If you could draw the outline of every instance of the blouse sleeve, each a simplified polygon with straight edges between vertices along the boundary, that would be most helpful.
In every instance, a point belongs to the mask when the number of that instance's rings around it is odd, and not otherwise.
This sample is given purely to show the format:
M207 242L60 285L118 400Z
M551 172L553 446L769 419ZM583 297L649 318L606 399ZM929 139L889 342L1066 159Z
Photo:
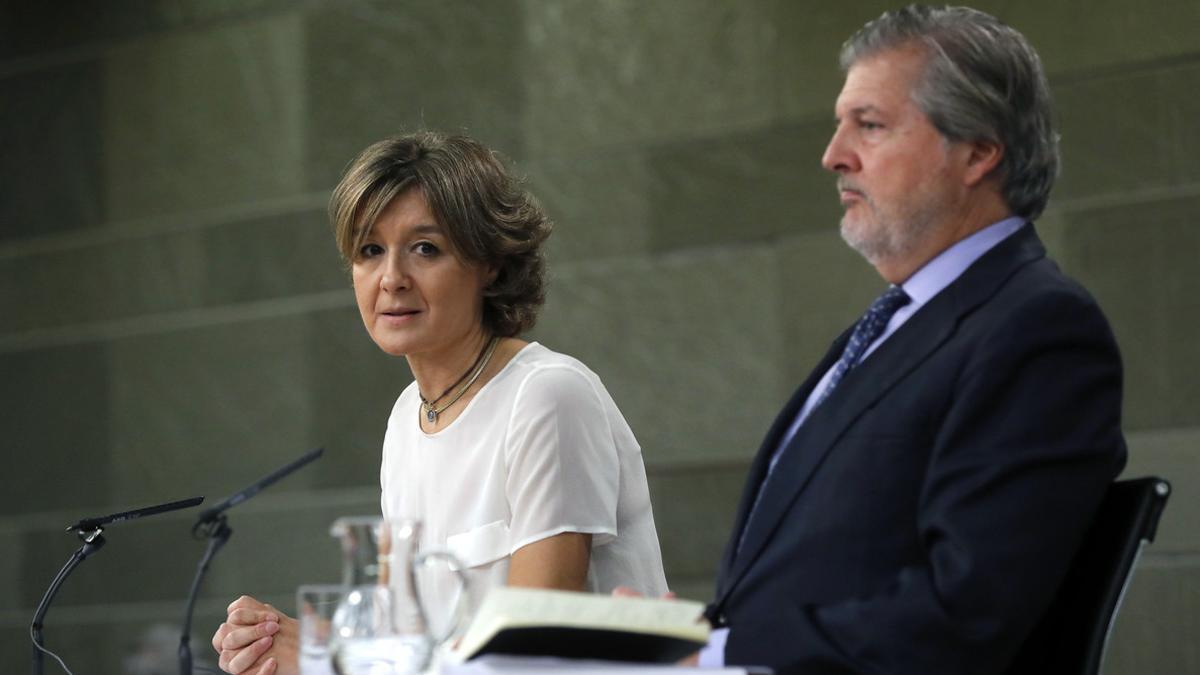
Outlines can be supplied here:
M564 532L588 533L593 535L593 546L606 544L616 536L616 517L619 483L619 465L617 452L602 398L586 374L568 367L551 367L532 372L517 392L505 447L507 468L506 493L511 511L510 546L512 552L530 543Z
M380 495L381 513L382 517L386 520L390 519L388 505L388 483L387 478L388 474L387 461L388 454L387 449L389 445L387 441L390 434L390 428L391 422L389 417L388 429L385 433L385 438L381 450L380 475L380 483L381 491Z

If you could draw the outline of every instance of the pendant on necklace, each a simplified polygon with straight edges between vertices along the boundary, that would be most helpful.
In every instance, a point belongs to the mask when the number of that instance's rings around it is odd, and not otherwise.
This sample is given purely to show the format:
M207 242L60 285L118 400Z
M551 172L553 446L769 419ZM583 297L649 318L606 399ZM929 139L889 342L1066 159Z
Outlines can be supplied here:
M436 424L437 420L438 414L432 407L426 408L426 418L428 422L432 424Z

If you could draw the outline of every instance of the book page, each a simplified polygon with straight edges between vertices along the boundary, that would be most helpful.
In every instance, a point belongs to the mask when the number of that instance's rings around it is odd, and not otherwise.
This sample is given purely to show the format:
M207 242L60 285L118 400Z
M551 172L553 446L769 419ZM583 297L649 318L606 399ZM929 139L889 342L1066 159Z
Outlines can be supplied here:
M670 665L638 664L570 660L546 657L518 657L499 655L488 655L464 664L450 664L442 667L440 675L538 675L567 672L591 675L664 675L668 673L683 675L689 672L711 675L747 675L751 673L766 673L770 671L749 669L741 667L709 668L693 668Z
M503 629L535 627L559 627L588 628L667 636L703 643L707 641L709 626L702 618L703 604L695 601L648 598L630 598L577 592L501 587L490 591L463 638L459 651L466 655L472 654Z

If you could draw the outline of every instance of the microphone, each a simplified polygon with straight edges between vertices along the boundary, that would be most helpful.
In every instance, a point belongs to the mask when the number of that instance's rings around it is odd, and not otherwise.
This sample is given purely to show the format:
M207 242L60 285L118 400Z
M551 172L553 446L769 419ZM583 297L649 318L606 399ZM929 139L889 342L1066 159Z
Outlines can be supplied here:
M65 580L78 565L89 556L103 547L106 541L102 535L104 527L111 524L195 506L203 502L203 497L191 498L93 518L85 518L66 528L67 532L76 531L83 544L72 555L52 581L37 608L30 626L30 637L34 647L33 651L32 672L36 675L41 675L43 668L42 656L43 652L55 658L65 671L70 672L60 657L45 648L42 629L45 616L51 603Z
M320 457L323 453L324 448L317 448L275 470L239 492L232 495L223 500L216 505L202 511L193 527L194 534L201 527L213 524L221 513L255 496L258 492Z
M213 558L234 532L227 524L225 511L249 499L262 490L320 457L325 448L317 448L275 470L239 492L228 497L216 505L201 512L192 529L193 536L199 539L208 538L208 546L200 561L187 599L178 653L181 675L192 675L193 671L190 644L190 630L196 601L202 581Z
M100 517L83 519L72 525L67 526L66 531L78 531L82 534L109 524L131 520L143 517L190 507L198 505L204 501L204 497L195 497L187 499L113 514Z

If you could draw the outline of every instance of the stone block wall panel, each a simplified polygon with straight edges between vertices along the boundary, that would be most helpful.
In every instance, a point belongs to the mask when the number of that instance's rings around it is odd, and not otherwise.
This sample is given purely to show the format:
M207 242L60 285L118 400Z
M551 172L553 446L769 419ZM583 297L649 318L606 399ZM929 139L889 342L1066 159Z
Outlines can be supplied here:
M177 649L179 641L178 617L164 617L158 621L98 621L64 623L56 611L55 621L48 622L45 632L46 646L59 655L74 673L87 668L91 672L135 675L138 661L131 660L145 634L157 625L174 625L172 645ZM22 628L0 629L0 653L11 666L11 672L28 671L32 649L27 625ZM193 635L192 652L200 655L194 663L200 664L204 658L210 666L215 667L215 659L207 659L207 655L200 651L201 646L211 653L213 648L206 646L207 639L198 640ZM61 668L51 656L45 656L43 663L44 673ZM157 663L163 664L171 663L160 656ZM178 672L178 656L173 665ZM167 670L141 672L173 672ZM164 633L159 641L166 642Z
M353 304L345 308L311 313L306 317L305 366L309 384L310 409L309 420L313 442L326 447L327 455L311 476L313 486L321 488L371 486L377 491L383 438L391 411L396 399L413 378L404 359L384 354L370 338Z
M1178 96L1179 88L1196 79L1200 66L1162 68L1099 75L1066 82L1054 88L1062 138L1062 173L1054 193L1054 201L1098 199L1119 202L1122 193L1134 196L1147 192L1159 192L1194 184L1200 179L1200 165L1184 140L1195 134L1190 116L1198 106L1191 98Z
M3 432L6 469L0 496L0 512L8 515L27 514L64 508L108 503L113 497L110 484L114 460L112 449L112 404L108 393L113 379L105 348L102 344L0 354L0 428Z
M655 261L615 259L559 271L554 290L535 336L549 347L578 357L602 378L638 438L648 463L748 456L757 448L759 436L771 421L785 385L778 369L781 346L777 312L778 275L774 256L767 247L746 247L730 250L700 250Z
M286 317L129 338L115 342L110 348L113 489L124 498L154 501L166 485L185 486L184 492L216 495L232 493L316 445L310 433L310 396L305 363L304 318ZM288 479L293 488L311 484L312 472L304 472Z
M788 386L785 396L790 396L793 388L797 387L827 351L835 339L862 315L874 299L886 289L887 283L857 253L847 247L840 237L836 217L823 231L793 236L781 240L777 246L783 288L776 311L782 316L782 327L788 358L782 367ZM785 402L784 397L775 408Z
M1195 331L1200 282L1191 271L1195 252L1200 250L1195 215L1199 202L1194 196L1068 214L1062 257L1064 267L1094 294L1112 324L1122 352L1126 370L1125 427L1130 430L1194 425L1200 422L1200 353L1191 337Z
M278 492L272 500L230 518L239 531L212 571L212 584L205 592L206 599L227 604L242 594L249 594L257 598L283 598L280 608L291 614L295 608L295 589L306 583L340 583L342 571L341 550L337 540L329 536L330 525L338 517L348 515L379 515L377 492L359 503L330 505L325 504L307 505L299 497L305 493L292 485L291 492ZM291 504L290 510L285 512L274 508L281 504ZM321 471L320 463L310 466L313 471Z
M525 76L518 63L523 34L519 8L514 0L482 3L421 1L404 3L380 2L323 3L306 14L304 28L306 72L304 102L305 117L306 181L311 190L329 190L335 185L346 165L366 146L389 135L425 128L470 134L510 157L521 157L524 150L520 124L523 108L521 81Z
M1145 562L1135 571L1122 608L1115 622L1103 672L1109 674L1156 672L1161 673L1190 673L1200 671L1200 647L1194 638L1200 630L1200 562L1193 560L1175 563Z
M193 223L147 231L123 232L113 230L91 242L79 241L66 245L0 255L0 310L8 319L0 332L23 333L38 329L67 329L118 320L212 308L340 290L350 294L349 275L339 257L323 209L307 208L258 217L237 217L217 224Z
M668 575L668 585L678 592L681 587L704 589L703 584L713 580L731 528L749 464L749 460L705 463L680 467L650 467L649 479L656 526ZM711 599L707 594L684 596L707 601Z
M1195 456L1200 444L1200 427L1135 432L1128 434L1129 460L1121 478L1160 476L1172 484L1172 492L1160 522L1155 541L1147 553L1155 558L1185 558L1194 555L1200 548L1200 531L1194 525L1200 521L1200 477Z
M844 75L840 69L838 57L843 42L864 23L899 4L877 0L860 1L851 6L832 0L797 2L779 0L776 8L779 36L779 44L774 66L779 71L777 84L780 109L784 117L793 119L818 120L825 123L824 128L831 133L834 102L843 84Z
M559 265L575 261L622 257L641 257L649 252L652 227L650 196L653 178L645 150L630 149L610 151L597 150L559 157L542 158L523 162L516 167L519 175L528 176L527 187L539 201L555 225L546 247L552 280Z
M599 3L576 0L548 3L527 0L522 3L526 17L525 56L522 63L525 100L524 128L530 154L553 157L599 147L637 145L762 124L774 116L773 86L776 76L771 59L776 38L772 3L740 3L676 0L642 3L627 0Z
M102 175L103 129L95 111L101 107L102 91L99 81L100 65L86 61L0 78L0 164L0 242L32 236L91 228L102 222L106 214L106 198Z
M649 155L652 249L658 252L698 246L738 245L811 231L823 231L835 227L841 211L835 188L835 177L821 168L820 157L829 139L829 124L825 122L765 127L749 132L722 134L718 137L688 140L661 146Z
M338 253L324 207L304 209L211 227L200 235L204 249L200 259L205 260L203 292L205 306L218 306L331 291L345 290L348 299L351 295L349 274Z
M142 603L173 597L185 598L204 545L192 539L188 531L198 512L194 509L176 515L164 514L156 517L116 524L105 529L106 546L82 563L62 587L53 605L57 617L63 607L102 605L109 602ZM23 582L19 607L35 608L53 577L81 543L75 536L62 530L70 521L53 527L32 529L24 534L21 576ZM195 495L171 494L149 500L133 498L125 508L135 508ZM100 516L103 512L81 514L81 516Z
M54 4L11 2L0 5L0 59L34 60L48 53L76 53L84 49L102 49L105 45L162 32L193 29L252 18L261 15L294 9L295 3L290 0L115 0L101 4L80 0L66 0Z
M24 555L24 539L21 528L14 525L0 525L0 549L6 553L0 559L0 607L16 608L21 606L21 565Z
M1190 0L1166 0L1142 7L1115 0L1100 0L1089 4L1085 12L1077 4L1067 1L1038 4L997 0L984 0L972 5L994 14L1023 33L1038 51L1046 69L1051 75L1072 74L1127 68L1131 65L1167 61L1196 55L1196 34L1200 27L1200 6Z
M115 47L107 53L103 66L106 194L110 218L118 221L168 215L234 203L247 203L294 194L302 189L304 108L302 25L297 15L282 15L203 30L172 33Z
M9 319L4 328L4 333L22 333L37 329L67 328L116 319L181 310L201 305L209 280L205 272L203 242L191 233L179 235L124 238L104 244L72 247L0 258L0 277L6 281L6 291L0 291L0 303Z

